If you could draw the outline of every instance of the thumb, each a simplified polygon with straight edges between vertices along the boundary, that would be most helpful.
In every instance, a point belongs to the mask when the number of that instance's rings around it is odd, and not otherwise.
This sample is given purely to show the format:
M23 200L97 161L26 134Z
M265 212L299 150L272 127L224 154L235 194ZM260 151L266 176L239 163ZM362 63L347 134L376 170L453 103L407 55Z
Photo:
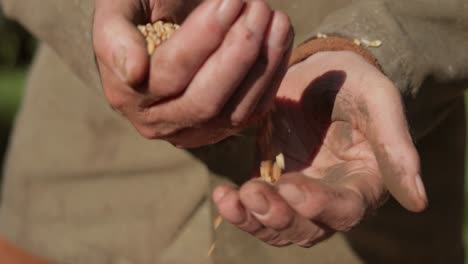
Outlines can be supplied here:
M116 74L126 85L133 86L139 84L145 80L149 67L149 58L147 54L146 44L144 39L136 26L137 20L145 21L145 9L140 4L132 0L96 0L96 5L93 28L93 43L97 59L100 67L106 67Z
M424 210L427 205L427 198L425 189L421 179L419 157L409 132L405 116L403 110L403 106L400 93L394 85L386 78L380 85L367 90L364 94L364 102L359 108L360 114L364 117L366 129L363 131L368 131L368 136L377 159L379 166L384 178L384 182L389 191L398 202L407 209L414 212L419 212Z

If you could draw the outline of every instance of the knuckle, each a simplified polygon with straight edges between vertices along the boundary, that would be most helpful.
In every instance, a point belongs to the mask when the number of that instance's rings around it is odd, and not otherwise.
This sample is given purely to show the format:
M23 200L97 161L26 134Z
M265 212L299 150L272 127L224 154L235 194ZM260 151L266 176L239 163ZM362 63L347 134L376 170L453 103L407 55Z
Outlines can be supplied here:
M362 218L362 216L358 216L354 215L352 216L346 216L341 218L337 220L333 226L333 227L336 231L343 232L347 232L354 228L355 227L361 222Z
M191 104L192 106L192 111L193 111L195 115L193 115L197 118L198 122L203 123L208 121L212 119L217 116L220 112L222 108L221 104L218 102L207 102L205 101L201 102L200 100L194 101L196 100L192 100Z
M151 114L146 111L144 113L140 113L141 116L137 122L133 122L135 127L140 134L142 136L147 139L163 139L170 136L175 134L179 130L179 126L171 123L162 121L157 115Z
M270 227L276 230L280 231L289 229L293 227L295 223L294 219L295 219L293 211L286 205L282 203L279 203L274 210L271 220Z
M243 197L247 194L251 193L252 192L256 192L260 191L259 184L256 182L248 182L241 186L241 187L239 191L240 196Z
M255 235L262 231L264 229L262 225L257 221L250 216L247 216L247 217L243 223L237 225L240 229L250 234Z
M236 31L235 29L235 34L233 34L233 39L231 39L231 41L236 43L241 47L245 45L246 46L260 46L261 41L263 37L253 31L247 27L245 26L239 26ZM249 54L248 50L242 50L247 54ZM252 50L250 53L253 53Z
M200 30L204 30L199 33L203 34L204 32L209 39L208 41L218 42L218 41L222 39L226 31L227 30L228 30L230 25L229 24L219 23L219 20L215 17L217 16L209 16L209 19L204 19L205 23L206 23L203 28L200 28Z
M104 93L108 103L115 110L117 110L122 111L128 104L128 98L120 93L118 92L113 91L111 88L106 85L104 85Z
M260 180L255 179L250 181L249 181L243 185L242 186L240 189L240 193L241 197L245 195L246 194L257 192L268 192L273 190L271 186L265 182Z
M297 246L305 248L310 248L324 241L329 238L335 234L335 232L331 230L326 230L320 229L315 232L315 233L311 235L307 238L299 242L295 243Z
M234 28L232 33L227 36L226 40L226 44L230 48L233 55L235 56L239 56L239 58L246 58L250 59L258 54L259 49L262 37L257 34L248 28L244 26L241 26Z
M159 97L170 96L178 94L184 90L186 85L185 80L186 71L184 67L186 67L186 62L178 56L173 59L171 59L168 63L168 59L162 58L154 62L151 70L151 74L149 82L149 88L151 93ZM177 70L174 70L173 64L176 63L177 65Z
M176 95L183 91L185 89L185 85L180 78L172 78L174 77L170 72L164 71L158 71L160 70L154 72L151 77L149 84L149 91L151 95L159 99L159 98L164 97Z
M200 106L198 107L199 119L201 122L205 122L215 117L220 111L220 107L216 104L206 104L208 105Z
M256 43L257 39L257 37L255 33L250 29L246 27L239 27L239 28L236 33L236 34L238 38L236 42L241 43L245 43L247 44L252 43Z
M301 214L305 217L309 219L312 219L320 215L329 204L330 199L330 195L327 192L320 189L315 188L306 188L308 187L304 188L309 192L307 193L313 193L313 198L309 197L309 198L308 202L304 202L301 207Z
M274 244L280 241L280 233L272 229L268 228L263 228L259 233L258 231L255 235L256 238L269 244Z
M138 60L128 59L125 64L126 74L126 84L130 86L135 90L139 90L136 88L141 85L146 81L146 77L148 73L149 62L150 61L146 59Z
M190 50L183 48L178 47L179 43L169 43L174 46L167 45L165 50L160 52L162 56L161 60L158 62L162 68L168 69L166 73L172 74L171 75L175 73L174 69L175 68L171 66L177 65L177 73L191 71L194 66L194 57Z
M308 248L312 247L322 241L325 236L327 235L326 232L320 229L319 229L314 232L310 234L306 237L302 237L302 239L298 238L298 239L294 241L299 241L296 243L294 243L300 247L307 248Z

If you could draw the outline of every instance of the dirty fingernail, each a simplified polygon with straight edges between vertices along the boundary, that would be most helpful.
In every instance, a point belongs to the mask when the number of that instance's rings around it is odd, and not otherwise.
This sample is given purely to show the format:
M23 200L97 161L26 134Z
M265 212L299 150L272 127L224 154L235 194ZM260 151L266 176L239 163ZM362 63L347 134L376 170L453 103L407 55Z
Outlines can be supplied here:
M278 187L278 191L281 196L290 204L292 205L296 205L301 203L305 201L305 195L296 185L292 184L280 184Z
M260 215L265 215L269 210L270 206L268 201L265 196L259 193L253 193L249 195L249 201L245 205L248 209Z
M232 24L234 22L241 10L243 5L244 5L243 1L237 0L221 0L221 3L218 8L218 18L222 25L224 26L228 26Z
M124 47L120 47L113 53L114 71L117 75L122 81L126 82L127 78L126 61L127 57L126 56L126 50Z

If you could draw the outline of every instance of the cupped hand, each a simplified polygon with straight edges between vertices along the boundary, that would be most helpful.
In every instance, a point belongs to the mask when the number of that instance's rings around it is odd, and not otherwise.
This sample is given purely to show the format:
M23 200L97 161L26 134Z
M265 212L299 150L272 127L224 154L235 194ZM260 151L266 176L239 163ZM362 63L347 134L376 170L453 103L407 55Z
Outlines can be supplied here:
M387 190L407 209L416 212L422 211L427 206L427 199L420 176L419 157L409 134L399 92L395 86L375 67L356 54L347 51L335 52L321 52L294 66L288 71L277 95L277 107L274 116L274 142L276 147L283 152L286 160L286 172L275 186L255 179L245 184L238 190L233 186L225 184L214 190L213 198L222 216L228 221L266 243L276 246L295 244L304 247L310 247L339 231L347 231L359 223L368 213L373 211L385 201Z
M280 82L286 71L292 43L293 34L289 19L285 14L271 9L263 0L256 0L246 3L241 0L211 0L203 1L161 0L157 1L117 0L97 0L94 24L94 45L105 94L111 106L122 113L144 137L154 139L163 139L181 147L194 147L211 144L237 133L263 116L271 108ZM180 23L184 21L179 30L167 41L158 48L153 56L148 57L144 39L137 30L136 25L161 19Z

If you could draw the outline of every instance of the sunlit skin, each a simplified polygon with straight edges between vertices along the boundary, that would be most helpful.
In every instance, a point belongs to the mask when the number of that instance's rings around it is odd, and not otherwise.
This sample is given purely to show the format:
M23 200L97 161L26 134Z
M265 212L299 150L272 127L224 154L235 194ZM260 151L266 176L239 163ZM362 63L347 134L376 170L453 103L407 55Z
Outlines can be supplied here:
M407 128L398 91L381 72L358 55L350 52L322 52L295 66L288 71L277 96L277 109L274 116L274 141L286 158L286 173L274 187L256 179L244 184L240 189L228 184L219 186L212 195L222 216L228 221L270 245L283 246L294 244L304 247L312 246L338 231L346 231L357 225L367 214L380 206L386 197L387 188L409 210L418 212L424 209L427 203L423 187L419 185L419 160Z
M297 245L309 248L337 231L346 231L359 223L368 212L375 210L385 199L387 190L408 210L419 212L427 206L427 200L419 174L419 159L407 127L399 91L384 74L357 54L350 52L321 52L288 69L287 65L291 48L293 35L290 21L285 14L270 9L263 1L219 0L207 0L194 10L170 40L161 45L152 57L148 57L144 40L135 26L149 20L170 19L178 23L196 5L181 5L182 1L96 0L94 27L94 45L104 91L110 105L125 116L145 138L162 139L181 147L195 147L214 143L240 131L246 126L256 122L271 110L276 97L277 109L274 115L274 145L283 152L286 158L286 172L277 185L272 186L258 180L249 181L238 189L228 184L219 186L213 193L213 198L222 216L237 227L274 246Z
M241 0L232 0L228 1L212 0L205 1L191 13L174 35L157 49L153 56L148 58L144 39L136 28L136 24L163 19L170 19L174 22L182 21L184 17L194 5L183 5L181 1L165 1L97 0L94 24L94 45L105 94L111 106L123 114L144 137L152 139L163 139L179 147L195 147L215 143L237 133L257 120L271 108L275 94L286 71L293 38L293 32L289 19L284 13L272 10L264 1L257 0L246 3Z

